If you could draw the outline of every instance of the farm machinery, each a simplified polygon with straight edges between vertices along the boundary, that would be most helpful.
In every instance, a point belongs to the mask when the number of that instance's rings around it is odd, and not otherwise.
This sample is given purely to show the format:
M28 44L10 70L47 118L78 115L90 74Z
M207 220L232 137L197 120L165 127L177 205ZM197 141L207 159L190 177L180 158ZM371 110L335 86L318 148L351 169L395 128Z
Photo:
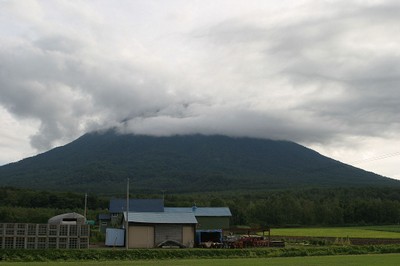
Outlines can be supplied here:
M271 241L270 232L269 228L267 229L251 229L235 228L229 230L229 234L224 236L223 235L222 230L200 230L196 232L197 246L205 248L245 248L268 247L284 247L285 243L282 241ZM261 232L262 230L262 235L255 234L257 232ZM268 236L265 236L265 232L268 232Z

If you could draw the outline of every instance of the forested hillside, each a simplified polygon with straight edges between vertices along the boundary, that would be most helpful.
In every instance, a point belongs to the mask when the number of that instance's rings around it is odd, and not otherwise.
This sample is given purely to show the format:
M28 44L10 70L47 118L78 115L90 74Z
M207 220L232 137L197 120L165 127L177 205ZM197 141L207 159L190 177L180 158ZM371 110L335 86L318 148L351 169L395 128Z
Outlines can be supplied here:
M207 136L201 135L158 137L130 135L120 135L113 131L87 134L67 145L19 162L0 167L0 185L33 188L110 194L124 191L126 179L130 177L131 185L136 191L147 192L157 192L164 190L171 192L245 191L258 189L285 189L293 187L333 187L374 185L375 186L399 186L400 182L358 169L323 156L314 151L292 142L245 138L234 138L223 136Z
M274 191L268 191L253 193L213 193L165 194L165 206L174 206L189 207L195 204L199 206L230 207L233 216L231 221L231 225L266 226L313 226L317 225L328 226L337 225L396 224L400 223L400 189L396 188L337 188L333 189L309 189ZM47 222L48 218L61 213L72 211L83 213L84 199L84 194L49 192L10 188L0 188L0 222ZM90 194L88 198L89 219L95 219L96 214L107 212L109 198L98 197ZM149 194L132 194L131 197L148 198L157 198L163 195ZM119 197L125 197L122 193Z

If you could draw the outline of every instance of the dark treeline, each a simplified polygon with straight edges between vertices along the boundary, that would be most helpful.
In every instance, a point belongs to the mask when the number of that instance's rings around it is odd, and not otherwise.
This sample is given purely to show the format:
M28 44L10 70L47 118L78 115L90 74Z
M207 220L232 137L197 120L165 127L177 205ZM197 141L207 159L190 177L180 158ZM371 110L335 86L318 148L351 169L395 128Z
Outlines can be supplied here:
M0 206L14 206L30 208L55 208L70 209L83 208L84 207L85 195L84 193L58 192L41 191L8 187L0 187ZM108 199L99 197L95 195L88 195L87 200L87 205L88 209L103 209L108 207Z
M388 224L398 224L400 220L400 188L332 188L330 189L314 189L267 191L182 194L165 194L165 206L191 206L195 204L200 207L209 206L216 207L229 206L233 215L231 225L265 226L314 226ZM84 203L84 194L40 191L2 187L0 191L0 222L47 222L48 218L61 213L69 211L83 212ZM89 195L88 199L89 219L95 219L96 214L107 212L109 198ZM132 194L131 197L146 198L161 198L161 194Z
M85 201L85 195L81 193L59 192L40 191L8 187L0 187L0 222L13 222L46 223L49 218L62 213L73 212L83 213ZM87 200L87 207L89 211L88 219L94 219L96 215L96 210L99 211L108 207L108 199L99 197L92 195L88 195Z
M356 225L379 224L398 224L400 221L400 189L396 188L334 188L330 189L313 189L259 192L247 193L233 193L187 196L168 196L166 203L175 206L182 203L188 205L195 203L199 206L229 206L233 215L232 220L232 225L273 226L311 226L320 225L324 226L333 225Z

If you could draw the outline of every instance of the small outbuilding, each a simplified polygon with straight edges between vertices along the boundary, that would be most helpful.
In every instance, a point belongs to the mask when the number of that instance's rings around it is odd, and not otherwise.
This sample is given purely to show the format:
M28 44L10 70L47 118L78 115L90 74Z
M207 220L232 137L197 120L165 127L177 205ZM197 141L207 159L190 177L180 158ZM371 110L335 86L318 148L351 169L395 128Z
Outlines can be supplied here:
M112 228L107 228L106 231L106 239L105 244L106 246L121 247L125 245L124 240L125 242L125 231L124 229Z

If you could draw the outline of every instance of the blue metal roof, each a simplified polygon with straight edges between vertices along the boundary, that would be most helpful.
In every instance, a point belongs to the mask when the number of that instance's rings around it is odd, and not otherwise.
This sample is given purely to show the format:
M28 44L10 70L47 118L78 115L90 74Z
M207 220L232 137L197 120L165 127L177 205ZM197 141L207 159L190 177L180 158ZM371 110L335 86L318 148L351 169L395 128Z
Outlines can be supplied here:
M128 222L139 223L164 224L197 224L197 221L193 213L184 212L184 213L161 212L129 212L128 217ZM126 219L126 213L124 213L124 219Z
M109 214L98 214L98 215L97 219L100 220L111 220L111 215Z
M165 207L164 210L165 212L174 213L194 213L195 216L212 217L222 217L226 216L228 217L232 216L232 215L229 208L227 207L197 207L193 206L195 207Z
M163 212L164 210L164 203L162 199L130 199L129 202L129 211L134 212ZM126 199L112 199L110 200L109 209L110 213L121 213L125 211L126 211Z

